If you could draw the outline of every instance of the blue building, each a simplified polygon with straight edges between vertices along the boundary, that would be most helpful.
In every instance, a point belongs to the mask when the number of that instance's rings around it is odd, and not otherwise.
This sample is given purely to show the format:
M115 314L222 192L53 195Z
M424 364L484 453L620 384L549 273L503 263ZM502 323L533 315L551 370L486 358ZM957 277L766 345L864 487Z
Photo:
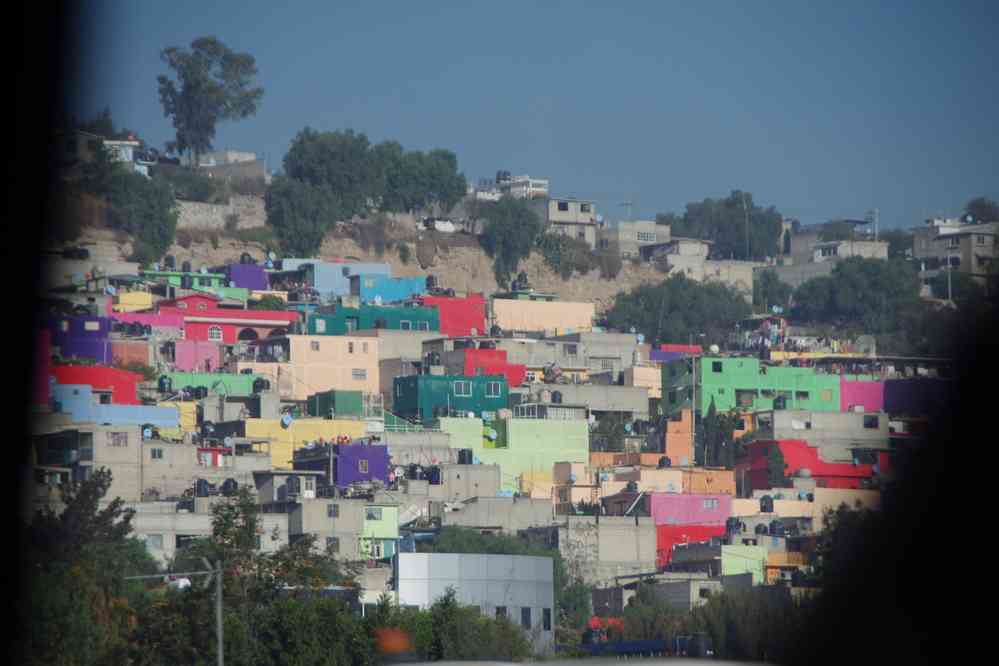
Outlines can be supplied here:
M401 277L393 278L389 276L373 274L350 275L350 295L359 297L362 303L390 303L402 301L426 293L426 277Z
M390 265L383 263L335 262L326 262L316 259L283 259L281 263L281 271L293 271L302 270L307 283L315 289L325 299L329 299L350 294L350 276L355 275L365 274L370 275L392 276Z
M160 407L139 405L99 404L95 402L91 385L64 385L56 384L51 391L57 412L69 414L73 422L121 425L139 425L150 424L158 428L179 428L179 413L175 407Z

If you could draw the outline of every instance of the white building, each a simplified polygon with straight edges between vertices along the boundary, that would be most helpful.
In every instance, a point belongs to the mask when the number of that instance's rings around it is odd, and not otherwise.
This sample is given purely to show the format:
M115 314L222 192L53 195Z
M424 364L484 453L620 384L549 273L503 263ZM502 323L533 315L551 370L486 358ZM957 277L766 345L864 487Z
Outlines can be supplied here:
M525 630L537 654L553 650L555 613L553 561L549 557L479 554L399 553L393 560L393 583L396 600L400 606L415 606L426 610L450 588L454 589L457 603L478 607L482 615L492 617L504 615Z
M523 198L530 199L547 197L549 193L549 179L533 178L528 175L521 176L512 176L497 183L499 190L502 194L508 194L515 198Z

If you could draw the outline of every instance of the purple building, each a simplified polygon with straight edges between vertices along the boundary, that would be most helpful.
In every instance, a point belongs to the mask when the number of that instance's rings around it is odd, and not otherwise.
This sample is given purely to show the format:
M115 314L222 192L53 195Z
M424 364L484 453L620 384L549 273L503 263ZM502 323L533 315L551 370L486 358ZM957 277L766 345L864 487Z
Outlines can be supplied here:
M43 327L50 331L52 335L51 345L61 347L67 339L107 340L111 329L112 320L107 317L70 315L66 316L48 317Z
M263 267L253 264L233 264L225 267L220 271L225 273L228 281L236 287L263 291L269 289L269 281L267 273Z
M294 452L293 466L295 470L324 472L322 484L340 489L346 488L353 484L377 481L387 487L389 470L389 455L387 446L367 444L362 439L349 444L334 444L316 445L299 449Z
M74 359L91 359L102 365L111 365L113 361L112 342L107 339L98 339L82 337L63 337L58 345L53 342L53 347L57 347L61 358L65 360Z

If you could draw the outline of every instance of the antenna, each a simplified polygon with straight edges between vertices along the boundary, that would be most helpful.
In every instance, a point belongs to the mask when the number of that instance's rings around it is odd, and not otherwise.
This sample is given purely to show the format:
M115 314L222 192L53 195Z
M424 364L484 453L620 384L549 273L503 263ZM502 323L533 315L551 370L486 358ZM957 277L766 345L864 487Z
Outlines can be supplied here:
M620 203L619 206L623 206L627 207L628 213L628 221L632 221L632 211L633 201L629 199L629 200Z

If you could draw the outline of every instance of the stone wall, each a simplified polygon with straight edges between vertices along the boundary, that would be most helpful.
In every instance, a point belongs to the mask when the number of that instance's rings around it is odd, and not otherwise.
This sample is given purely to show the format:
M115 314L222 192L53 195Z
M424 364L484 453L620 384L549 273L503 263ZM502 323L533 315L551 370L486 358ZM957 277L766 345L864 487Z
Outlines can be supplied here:
M227 216L234 213L239 216L238 229L245 229L264 226L266 222L266 213L263 197L242 195L232 195L228 205L185 201L178 201L179 218L177 228L181 229L224 230Z

